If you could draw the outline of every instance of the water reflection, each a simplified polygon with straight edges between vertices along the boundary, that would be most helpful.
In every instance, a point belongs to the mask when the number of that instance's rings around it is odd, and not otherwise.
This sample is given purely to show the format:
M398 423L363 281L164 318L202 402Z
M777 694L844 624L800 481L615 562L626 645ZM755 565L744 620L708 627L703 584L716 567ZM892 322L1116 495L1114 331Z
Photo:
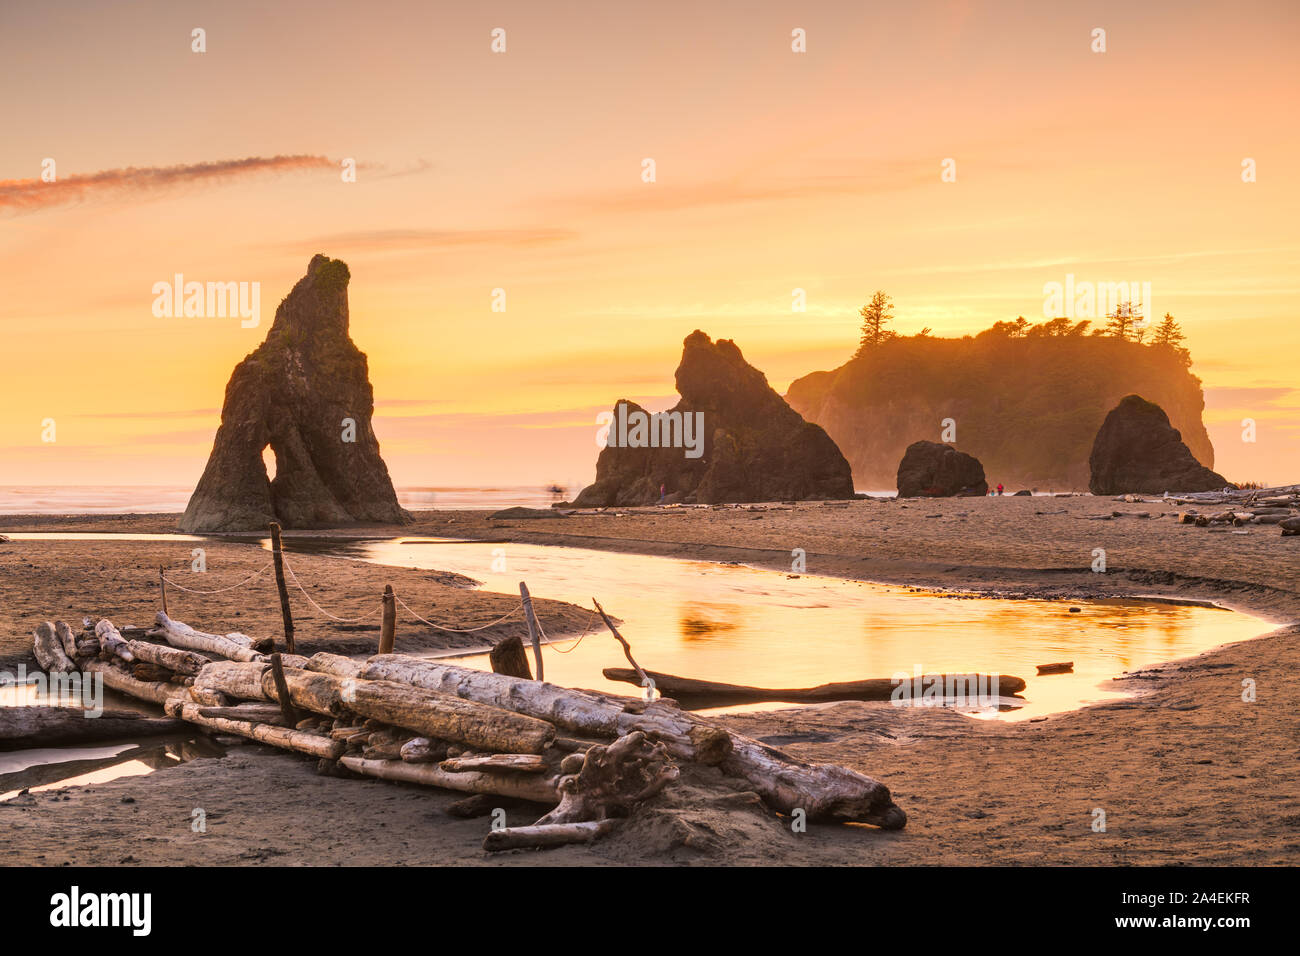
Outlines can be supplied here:
M400 540L348 542L340 550L352 557L389 565L454 571L478 580L489 590L514 593L524 579L534 595L590 607L593 594L614 617L643 667L680 676L765 687L798 687L915 672L981 672L1018 676L1028 681L1023 708L1000 715L1015 720L1069 709L1122 694L1103 684L1126 670L1199 653L1224 643L1257 636L1267 629L1259 619L1221 609L1135 601L1065 602L958 599L904 588L681 559L529 545L411 543ZM601 670L626 663L617 644L605 632L594 630L570 653L546 652L546 678L565 685L634 693L632 686L605 680ZM1074 660L1074 673L1037 677L1037 664ZM465 658L466 665L490 668L485 654ZM508 570L494 570L494 563L503 547Z

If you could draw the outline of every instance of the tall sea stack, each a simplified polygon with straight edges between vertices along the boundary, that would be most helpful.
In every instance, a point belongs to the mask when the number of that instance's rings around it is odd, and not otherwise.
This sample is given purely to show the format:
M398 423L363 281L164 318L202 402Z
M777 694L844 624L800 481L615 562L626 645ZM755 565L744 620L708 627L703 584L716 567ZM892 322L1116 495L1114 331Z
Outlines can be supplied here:
M849 464L821 427L805 421L771 388L762 372L746 362L733 340L714 341L698 329L684 340L683 354L675 376L681 399L669 412L638 429L649 417L639 406L623 400L615 404L609 442L597 457L596 482L582 491L574 503L578 508L651 504L659 501L661 487L667 501L705 503L850 498L855 494ZM698 446L691 450L668 442L646 443L678 423L691 429Z
M265 342L236 366L226 388L220 426L208 463L178 526L185 532L261 530L273 519L286 528L321 528L362 522L405 523L412 519L399 505L371 423L374 404L365 356L350 339L347 290L350 274L346 263L316 254L303 277L281 303ZM270 481L261 455L268 445L275 454L276 476Z

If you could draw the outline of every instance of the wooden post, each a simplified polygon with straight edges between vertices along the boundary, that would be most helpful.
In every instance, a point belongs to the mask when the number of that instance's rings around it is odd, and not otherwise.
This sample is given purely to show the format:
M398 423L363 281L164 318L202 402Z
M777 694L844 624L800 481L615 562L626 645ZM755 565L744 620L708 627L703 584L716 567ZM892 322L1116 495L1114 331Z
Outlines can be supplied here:
M278 522L272 521L269 526L271 535L274 567L282 615L286 649L290 653L294 653L295 649L294 640L294 626L292 620L284 574L281 538L281 528Z
M289 727L294 728L301 718L292 703L280 653L276 652L270 655L270 661L281 712Z
M489 655L493 672L513 677L528 680L532 679L526 652L521 639L517 636L512 635L492 646Z
M381 633L378 654L388 654L393 652L395 637L395 622L396 618L395 601L395 595L391 585L386 585L382 600L383 605Z
M159 568L159 575L162 609L164 614L168 613L166 585L164 574L164 569L161 565Z
M524 581L519 584L525 617L531 642L533 649L536 668L536 679L540 681L544 680L543 664L540 644L539 629L528 589Z

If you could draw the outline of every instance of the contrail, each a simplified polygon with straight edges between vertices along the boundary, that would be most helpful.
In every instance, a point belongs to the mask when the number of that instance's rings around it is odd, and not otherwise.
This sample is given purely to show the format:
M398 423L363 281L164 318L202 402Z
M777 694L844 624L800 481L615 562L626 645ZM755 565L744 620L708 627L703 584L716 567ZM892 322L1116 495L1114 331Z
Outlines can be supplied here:
M268 172L287 172L311 169L335 168L335 162L324 156L304 155L257 157L161 167L130 167L69 176L49 183L39 179L0 180L0 209L27 212L83 201L101 194L144 192L196 183L205 183Z

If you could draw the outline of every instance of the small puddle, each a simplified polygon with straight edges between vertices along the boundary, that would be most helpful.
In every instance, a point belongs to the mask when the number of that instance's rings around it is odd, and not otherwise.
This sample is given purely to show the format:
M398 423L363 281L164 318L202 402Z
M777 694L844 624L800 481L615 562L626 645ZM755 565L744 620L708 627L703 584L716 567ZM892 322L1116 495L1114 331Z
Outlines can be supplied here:
M73 786L100 784L122 777L143 775L202 757L222 757L226 750L209 738L199 735L175 735L111 744L40 748L0 753L0 804L19 797L26 791L33 793Z

